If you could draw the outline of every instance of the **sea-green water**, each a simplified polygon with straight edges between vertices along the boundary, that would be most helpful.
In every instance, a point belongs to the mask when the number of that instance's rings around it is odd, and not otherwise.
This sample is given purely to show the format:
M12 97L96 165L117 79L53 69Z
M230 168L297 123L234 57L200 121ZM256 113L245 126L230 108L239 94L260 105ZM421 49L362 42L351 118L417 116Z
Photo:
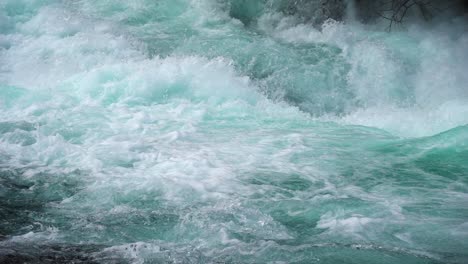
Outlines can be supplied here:
M468 22L456 17L428 24L407 24L388 33L381 24L365 25L349 19L343 22L328 21L320 28L292 12L285 12L281 1L201 0L0 0L0 260L6 263L386 263L468 263Z

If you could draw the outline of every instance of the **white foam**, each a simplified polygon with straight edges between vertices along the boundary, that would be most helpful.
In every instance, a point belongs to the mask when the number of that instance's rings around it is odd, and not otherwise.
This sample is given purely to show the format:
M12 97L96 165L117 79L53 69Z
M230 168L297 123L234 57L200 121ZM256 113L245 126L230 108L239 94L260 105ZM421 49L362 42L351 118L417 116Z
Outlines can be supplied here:
M432 135L468 123L468 89L466 89L468 63L468 36L463 29L465 24L463 18L431 28L414 25L400 32L385 33L374 28L354 23L346 24L328 20L320 31L308 24L299 24L291 17L285 17L280 14L266 14L259 21L260 28L277 39L293 43L325 43L339 47L351 67L346 80L356 98L347 99L358 102L358 106L343 117L330 117L324 118L351 124L357 124L381 128L401 136L414 137Z
M317 227L320 228L326 229L330 232L338 234L342 236L358 236L362 235L369 224L373 224L377 223L381 221L381 219L378 219L367 217L360 215L354 215L349 217L343 218L340 216L332 213L328 213L321 216L320 220L317 224Z

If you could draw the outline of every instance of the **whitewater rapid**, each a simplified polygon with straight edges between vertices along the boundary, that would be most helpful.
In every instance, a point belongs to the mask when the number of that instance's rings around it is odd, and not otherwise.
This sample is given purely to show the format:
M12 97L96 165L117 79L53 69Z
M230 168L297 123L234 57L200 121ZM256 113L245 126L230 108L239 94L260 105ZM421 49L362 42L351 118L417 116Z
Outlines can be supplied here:
M390 33L378 25L364 25L354 21L326 21L320 28L276 9L274 5L252 7L248 1L188 0L89 1L42 1L2 0L0 10L0 260L35 261L53 259L64 262L135 263L462 263L467 260L468 238L468 38L466 18L458 17L432 25L413 24Z

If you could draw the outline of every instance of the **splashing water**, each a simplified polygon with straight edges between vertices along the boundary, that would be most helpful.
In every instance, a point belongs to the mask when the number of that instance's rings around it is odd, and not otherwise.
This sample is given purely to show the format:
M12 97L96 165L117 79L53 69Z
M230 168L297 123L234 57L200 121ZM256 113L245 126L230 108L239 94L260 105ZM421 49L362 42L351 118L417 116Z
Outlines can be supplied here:
M5 0L0 3L0 258L3 262L158 263L465 263L468 259L468 26L464 17L429 26L415 25L389 33L378 27L350 21L343 23L327 20L320 28L298 15L282 11L286 7L281 1L162 0L111 1Z

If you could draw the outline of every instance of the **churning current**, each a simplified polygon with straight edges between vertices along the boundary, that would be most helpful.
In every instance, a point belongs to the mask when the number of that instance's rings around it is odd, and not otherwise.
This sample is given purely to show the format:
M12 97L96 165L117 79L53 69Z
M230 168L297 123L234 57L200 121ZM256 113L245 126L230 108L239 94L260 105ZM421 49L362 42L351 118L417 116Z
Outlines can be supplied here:
M385 19L366 22L353 18L349 5L342 20L314 20L300 12L308 6L281 5L280 0L257 1L225 0L0 0L0 262L11 263L468 263L468 17L450 16L427 22L411 20L388 30Z

